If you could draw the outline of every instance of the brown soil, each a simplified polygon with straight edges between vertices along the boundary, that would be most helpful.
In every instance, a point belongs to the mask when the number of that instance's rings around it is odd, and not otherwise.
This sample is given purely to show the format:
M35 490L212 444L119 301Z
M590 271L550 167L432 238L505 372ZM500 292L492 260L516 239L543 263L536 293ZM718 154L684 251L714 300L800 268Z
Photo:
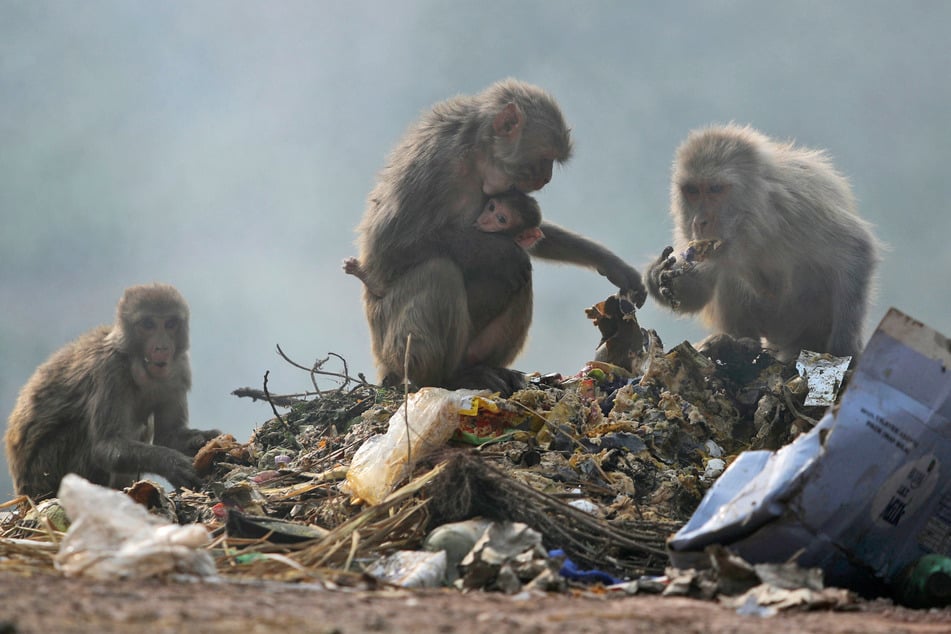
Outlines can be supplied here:
M409 591L324 590L315 586L261 582L253 583L170 581L101 582L65 578L54 573L22 574L0 571L0 633L138 632L143 631L161 633L307 632L346 634L368 632L535 634L551 632L613 634L630 633L671 634L695 633L845 634L942 633L951 631L951 610L914 611L896 607L884 601L860 604L854 612L786 612L770 618L743 616L714 602L654 596L605 598L589 595L510 596L478 592L465 595L453 590Z

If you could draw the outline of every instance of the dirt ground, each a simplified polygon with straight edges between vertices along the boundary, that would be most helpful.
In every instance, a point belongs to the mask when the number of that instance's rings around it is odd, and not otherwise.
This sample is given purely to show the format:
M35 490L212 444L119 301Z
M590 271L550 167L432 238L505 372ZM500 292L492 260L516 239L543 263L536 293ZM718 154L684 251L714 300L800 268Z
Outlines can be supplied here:
M121 632L286 633L356 634L364 632L535 634L554 632L618 634L643 632L653 634L697 633L844 634L942 633L951 631L951 610L916 611L895 607L888 602L863 603L855 612L786 612L770 618L742 616L716 603L683 598L644 596L617 598L556 595L512 597L493 593L462 594L453 590L409 591L326 590L317 586L257 583L171 581L103 582L66 578L54 573L26 575L0 571L0 634L17 633Z

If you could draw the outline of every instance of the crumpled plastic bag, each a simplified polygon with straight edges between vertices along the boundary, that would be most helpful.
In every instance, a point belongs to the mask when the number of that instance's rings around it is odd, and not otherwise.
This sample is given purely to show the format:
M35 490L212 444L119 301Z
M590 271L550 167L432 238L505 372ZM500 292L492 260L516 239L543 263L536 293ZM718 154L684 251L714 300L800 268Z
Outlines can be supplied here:
M460 415L477 409L478 405L473 403L476 397L489 395L485 390L449 390L432 387L426 387L408 396L408 402L390 418L387 433L369 437L353 456L347 475L347 488L348 492L370 504L379 504L403 480L410 476L416 463L444 445L451 437L460 424Z
M408 588L430 588L439 587L443 582L446 576L447 560L446 552L441 550L437 552L400 550L378 560L367 570L368 574L393 584Z
M122 492L95 485L75 474L68 474L62 479L58 496L70 519L71 524L54 559L55 566L67 576L85 576L102 579L144 578L174 572L207 576L216 576L214 561L207 551L200 548L210 541L206 529L199 524L183 525L172 524L150 513Z
M454 583L461 589L498 590L512 595L527 587L550 591L564 589L564 579L558 574L559 562L549 558L542 544L543 538L540 533L524 523L504 521L490 523L460 564L461 578Z

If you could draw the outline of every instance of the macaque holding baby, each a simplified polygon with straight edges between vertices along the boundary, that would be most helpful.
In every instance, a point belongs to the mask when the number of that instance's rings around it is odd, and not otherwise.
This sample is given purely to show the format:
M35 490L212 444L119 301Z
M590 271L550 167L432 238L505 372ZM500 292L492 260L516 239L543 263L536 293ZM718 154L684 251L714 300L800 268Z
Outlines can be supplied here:
M514 190L513 191L491 197L487 202L482 212L475 222L475 226L478 230L489 233L501 233L512 237L519 246L526 249L532 247L536 242L545 236L539 227L541 223L541 211L534 198Z
M545 236L539 227L542 219L539 205L534 198L515 190L490 197L486 202L481 213L471 227L443 237L440 241L444 246L447 257L453 259L460 268L467 282L479 276L481 269L489 260L494 270L515 269L527 269L520 277L529 278L531 271L530 260L519 256L517 250L493 248L495 243L481 239L481 234L496 234L512 238L521 249L529 249ZM368 291L377 297L384 297L384 289L371 285L358 259L351 257L344 260L343 269L346 273L358 277L366 286Z

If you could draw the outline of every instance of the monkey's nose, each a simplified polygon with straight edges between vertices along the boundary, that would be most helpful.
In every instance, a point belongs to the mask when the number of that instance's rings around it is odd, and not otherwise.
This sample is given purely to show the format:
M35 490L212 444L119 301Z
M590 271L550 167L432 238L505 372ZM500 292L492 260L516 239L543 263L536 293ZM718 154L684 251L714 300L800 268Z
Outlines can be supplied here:
M692 232L696 238L703 238L706 231L708 227L708 220L701 218L695 218L692 223Z
M527 192L536 191L542 189L545 185L549 183L551 179L550 176L546 176L531 180L526 181L526 187L521 191Z

